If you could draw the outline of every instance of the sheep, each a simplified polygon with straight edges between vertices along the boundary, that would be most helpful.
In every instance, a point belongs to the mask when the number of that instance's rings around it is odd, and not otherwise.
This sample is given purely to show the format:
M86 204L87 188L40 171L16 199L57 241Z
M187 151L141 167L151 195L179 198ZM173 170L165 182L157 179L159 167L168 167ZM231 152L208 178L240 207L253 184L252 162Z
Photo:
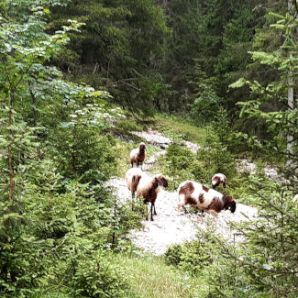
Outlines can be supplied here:
M127 171L125 176L127 185L129 190L131 191L132 197L132 211L134 207L133 200L135 196L135 193L137 189L137 187L143 173L139 168L132 168Z
M167 179L163 176L159 174L152 177L151 177L146 174L144 172L137 186L136 195L137 197L141 197L144 198L144 203L149 203L151 204L150 209L150 220L153 221L153 212L154 210L154 215L157 215L155 206L155 202L157 197L158 189L159 186L166 187L168 187L168 183Z
M137 168L140 164L142 169L143 169L143 163L145 159L145 154L146 146L143 142L139 144L139 148L138 148L131 150L130 155L130 161L132 168L135 162Z
M144 203L151 203L150 210L150 218L153 222L153 210L155 215L157 215L155 206L155 202L157 197L158 189L159 186L167 187L168 183L167 179L163 176L159 174L152 177L144 172L137 168L132 168L127 171L126 176L127 185L129 189L132 193L132 202L136 192L136 197L144 198ZM133 201L132 203L132 209L133 207Z
M224 188L226 187L227 182L227 178L224 174L220 173L216 173L218 174L213 175L212 180L212 188L214 189L222 183Z
M222 210L230 210L233 214L236 209L236 203L234 199L230 196L224 195L199 183L192 181L185 181L179 185L178 190L179 198L178 211L182 208L185 209L185 205L188 204L192 205L196 207L202 211L214 211L218 213Z

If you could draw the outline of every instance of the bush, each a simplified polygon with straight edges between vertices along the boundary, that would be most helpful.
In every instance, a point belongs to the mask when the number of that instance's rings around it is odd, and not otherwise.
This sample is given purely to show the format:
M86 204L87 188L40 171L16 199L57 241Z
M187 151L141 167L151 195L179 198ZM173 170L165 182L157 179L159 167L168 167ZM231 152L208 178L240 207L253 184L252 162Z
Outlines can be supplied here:
M111 175L115 173L116 163L116 156L114 148L115 142L112 138L99 136L98 132L92 130L84 129L73 130L61 128L55 132L54 138L52 141L55 147L53 155L59 170L65 177L74 178L79 178L81 182L88 182L92 181L94 183L107 180Z
M130 119L127 119L120 121L117 123L117 127L125 132L138 131L142 131L143 129L144 128L135 121L136 120Z
M170 189L176 189L181 182L185 180L192 179L196 180L202 183L209 184L213 175L218 172L226 173L230 180L236 173L234 156L228 151L228 149L217 141L211 136L208 140L209 144L199 150L197 156L194 154L187 148L183 146L175 144L169 146L167 153L161 163L164 163L165 168L164 172L168 175L173 178L173 182L170 181Z
M198 153L197 158L203 170L206 179L207 177L210 184L211 177L216 173L220 172L226 174L229 179L233 177L236 173L235 158L231 152L227 148L224 144L220 143L214 135L210 135L207 140L207 145L199 150Z
M194 101L191 108L191 114L192 118L196 121L197 124L200 124L210 120L216 118L218 110L219 110L219 106L221 99L222 98L218 97L211 84L206 83L202 83L200 84L199 85L200 93L199 95Z
M173 246L168 249L165 255L166 264L175 266L183 270L185 270L194 275L198 274L203 268L212 264L214 260L214 255L216 256L219 252L220 249L214 244L216 243L212 238L212 231L211 234L205 233L200 233L198 240L180 245Z
M72 290L73 297L81 297L81 296L93 298L110 298L125 297L125 293L128 287L125 280L124 273L121 269L121 267L114 264L111 257L101 251L97 251L93 256L85 257L77 261L74 274L69 281L69 286Z
M191 165L195 162L195 155L187 148L183 146L176 144L171 144L168 149L165 158L165 174L172 177L173 181L169 181L169 189L176 189L180 183L184 180L194 178L190 170Z

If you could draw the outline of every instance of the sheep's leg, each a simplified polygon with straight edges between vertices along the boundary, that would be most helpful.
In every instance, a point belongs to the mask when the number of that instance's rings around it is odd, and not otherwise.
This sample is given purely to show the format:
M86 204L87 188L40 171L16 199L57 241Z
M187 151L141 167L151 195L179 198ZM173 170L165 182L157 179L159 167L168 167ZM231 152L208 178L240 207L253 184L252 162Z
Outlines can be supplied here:
M153 206L154 208L154 215L157 215L155 206L155 202Z
M179 197L179 201L177 209L179 211L181 211L182 208L186 214L186 210L185 205L186 204L184 195L180 195Z
M226 184L227 183L223 182L223 187L226 188Z
M134 204L135 192L132 192L131 205L132 203L132 212L134 209Z
M154 221L153 216L153 210L154 206L151 202L150 205L151 203L150 210L150 217L151 221Z
M148 220L148 206L149 206L147 201L145 198L143 202L145 204L145 208L143 208L143 216L144 214L144 210L145 212L145 219Z

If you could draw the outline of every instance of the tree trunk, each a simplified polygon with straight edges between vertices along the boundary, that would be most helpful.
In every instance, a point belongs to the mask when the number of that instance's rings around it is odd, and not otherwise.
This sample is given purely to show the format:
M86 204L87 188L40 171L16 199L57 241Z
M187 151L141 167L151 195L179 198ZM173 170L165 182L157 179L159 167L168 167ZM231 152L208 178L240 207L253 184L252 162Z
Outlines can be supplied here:
M288 75L288 106L290 110L294 109L296 105L295 101L294 88L295 83L294 80L293 72L290 65L290 67ZM287 162L286 164L287 168L291 169L295 169L297 167L296 166L291 157L294 155L294 138L292 134L288 134L287 137ZM288 10L289 14L294 14L294 1L297 1L295 0L288 0ZM292 53L290 51L289 55L290 59L292 57Z

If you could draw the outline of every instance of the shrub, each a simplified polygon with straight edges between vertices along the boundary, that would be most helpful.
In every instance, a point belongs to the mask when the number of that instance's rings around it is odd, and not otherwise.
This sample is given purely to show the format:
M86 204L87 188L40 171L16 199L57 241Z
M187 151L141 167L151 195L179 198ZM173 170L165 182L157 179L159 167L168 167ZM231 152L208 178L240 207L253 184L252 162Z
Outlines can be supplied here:
M128 287L125 280L124 273L121 269L121 267L114 264L112 258L101 251L99 251L94 254L96 255L81 258L76 262L76 266L74 274L69 281L69 286L72 290L72 295L75 297L81 297L81 296L93 298L110 298L125 297L125 293Z
M211 178L215 173L220 172L224 173L230 178L236 174L235 159L232 153L228 150L226 146L218 141L214 135L210 135L207 141L207 145L199 150L198 153L197 158L204 171L205 178L207 178L209 183Z
M191 242L180 245L176 245L169 248L165 255L166 264L175 266L183 270L185 270L194 275L198 274L203 268L212 264L214 260L214 255L216 256L219 252L219 248L215 244L216 242L212 239L213 237L208 235L208 233L202 232L198 237L196 241Z
M171 144L168 149L165 158L165 174L172 177L173 181L170 181L169 186L172 189L176 189L180 183L180 182L184 180L193 178L190 169L191 165L195 162L195 155L187 148L177 144Z

